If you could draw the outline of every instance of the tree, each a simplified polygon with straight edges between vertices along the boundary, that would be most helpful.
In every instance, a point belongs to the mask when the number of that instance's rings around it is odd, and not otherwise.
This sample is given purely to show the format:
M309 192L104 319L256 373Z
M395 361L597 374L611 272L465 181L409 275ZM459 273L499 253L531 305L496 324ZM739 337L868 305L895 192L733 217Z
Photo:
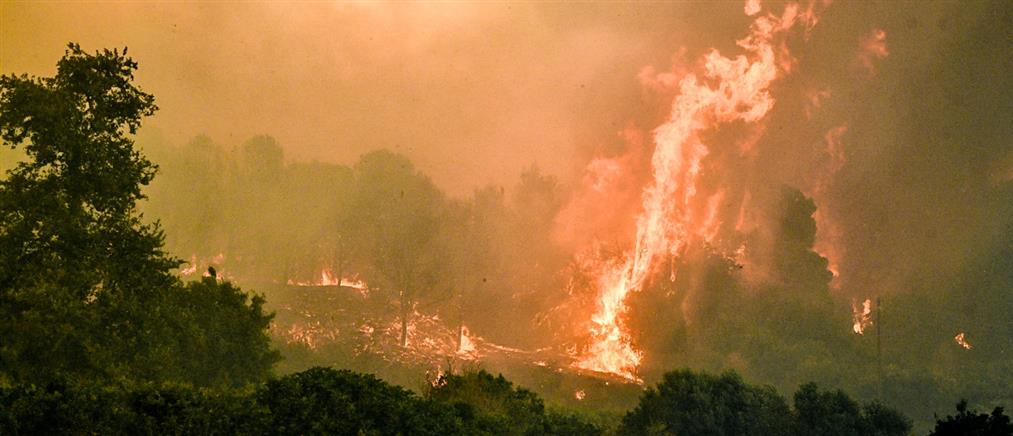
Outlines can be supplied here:
M603 433L598 427L582 420L577 416L547 411L542 399L529 390L514 385L501 375L495 376L484 370L466 372L462 374L446 374L437 379L426 393L428 399L439 404L452 406L470 427L468 433L527 435L545 434L550 435L566 434L573 435L597 435Z
M0 136L9 148L21 146L28 157L0 181L0 293L4 342L0 356L0 370L15 379L30 378L56 372L104 371L100 360L108 358L113 344L126 344L136 352L144 326L129 319L143 311L143 299L175 283L168 270L180 264L161 250L163 236L157 225L144 225L135 211L136 202L143 197L140 189L153 179L157 167L134 150L129 134L135 133L142 117L155 113L154 98L131 84L136 63L118 50L88 54L72 43L59 63L55 77L47 78L6 75L0 78ZM102 336L82 329L82 324L109 328Z
M966 400L961 400L956 406L957 414L938 419L934 431L928 436L1006 436L1013 435L1013 426L1009 416L1005 415L1002 407L995 407L991 414L981 413L969 408Z
M419 296L432 288L436 280L438 256L433 243L438 230L444 199L428 177L418 173L407 158L385 150L365 154L355 166L356 185L349 222L355 223L362 247L361 252L369 259L375 270L387 280L397 293L401 325L400 344L407 348L408 319L414 311L414 306Z
M186 380L198 386L219 387L240 387L248 383L264 380L270 377L272 367L280 358L280 354L270 348L270 338L264 333L268 328L274 314L264 312L264 297L257 295L249 295L231 283L218 281L210 277L205 277L201 281L188 283L178 291L165 294L167 300L163 304L163 308L174 315L170 320L174 337L179 344L173 356L169 356L176 373L172 378L179 380Z
M267 348L266 326L272 317L262 312L262 299L249 297L231 285L212 283L184 285L170 271L181 263L163 251L163 234L157 223L145 225L136 209L143 187L153 180L157 167L134 149L133 139L142 118L155 112L154 98L132 85L136 62L117 50L86 54L77 44L70 44L53 77L0 76L0 137L6 146L23 149L27 157L0 181L0 381L39 383L63 379L102 380L121 377L143 380L173 380L206 385L235 385L265 378L277 356Z
M441 376L428 392L428 397L435 401L451 404L467 404L485 425L487 430L506 429L508 434L524 434L536 428L545 413L544 403L537 395L523 388L515 389L512 383L501 375L496 376L484 371L469 372L459 375L450 374Z
M268 414L263 426L264 433L275 434L416 434L425 435L470 434L459 429L459 422L450 409L421 399L403 388L390 385L374 376L355 373L350 371L316 367L266 383L256 394L257 402Z
M862 407L841 390L831 391L820 391L815 383L808 383L801 386L794 396L795 434L802 435L864 435L903 436L908 434L911 429L911 421L897 411L878 403L871 403Z
M727 372L719 376L685 370L678 370L664 375L662 382L644 393L637 407L625 416L620 430L621 434L681 434L704 435L783 435L790 427L791 421L788 406L772 387L755 387L746 385L735 372Z

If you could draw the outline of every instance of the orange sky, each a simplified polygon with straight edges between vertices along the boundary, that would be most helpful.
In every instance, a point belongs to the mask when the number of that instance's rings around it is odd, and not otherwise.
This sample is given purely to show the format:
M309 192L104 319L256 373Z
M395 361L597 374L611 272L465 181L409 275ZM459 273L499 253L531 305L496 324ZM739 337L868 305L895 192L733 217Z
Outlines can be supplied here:
M512 185L523 168L532 164L563 177L582 167L588 150L612 142L633 110L626 100L640 96L636 76L642 66L655 63L666 69L676 46L706 39L699 30L739 32L743 21L738 5L656 4L640 7L515 3L430 3L411 5L339 2L4 2L0 4L0 72L50 75L67 42L76 41L87 50L127 46L141 67L136 78L143 89L155 95L161 110L147 124L178 144L199 133L230 146L257 134L272 134L284 145L289 157L349 163L368 150L384 147L406 153L441 186L459 195L486 183ZM699 20L699 14L715 14L722 19Z

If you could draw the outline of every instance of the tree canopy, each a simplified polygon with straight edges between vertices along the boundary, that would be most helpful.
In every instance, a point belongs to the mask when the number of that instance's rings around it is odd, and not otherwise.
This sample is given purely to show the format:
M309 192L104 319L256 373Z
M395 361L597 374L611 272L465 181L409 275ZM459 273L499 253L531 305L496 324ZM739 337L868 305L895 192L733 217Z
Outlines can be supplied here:
M662 382L644 393L638 406L627 414L620 429L623 434L757 435L876 435L905 436L911 431L911 421L896 411L877 402L861 406L842 391L820 391L814 383L802 385L794 396L794 407L790 408L773 387L747 385L734 371L716 375L679 370L664 375Z
M0 137L6 147L23 150L27 158L0 179L0 338L0 380L39 382L65 378L96 378L176 379L187 382L232 384L264 378L277 358L266 346L265 328L271 317L262 311L262 300L249 299L241 290L215 283L193 284L185 288L171 271L181 263L162 249L164 237L158 223L146 224L137 210L143 187L151 182L158 168L135 149L133 137L143 118L156 112L155 99L132 84L137 64L122 50L104 50L91 54L70 43L54 77L0 76ZM234 342L232 359L210 361L203 371L185 371L185 362L201 349L215 329L235 329L227 335L216 335ZM206 375L206 371L234 371L227 363L249 356L259 368L227 377ZM211 304L196 307L193 303L205 300Z

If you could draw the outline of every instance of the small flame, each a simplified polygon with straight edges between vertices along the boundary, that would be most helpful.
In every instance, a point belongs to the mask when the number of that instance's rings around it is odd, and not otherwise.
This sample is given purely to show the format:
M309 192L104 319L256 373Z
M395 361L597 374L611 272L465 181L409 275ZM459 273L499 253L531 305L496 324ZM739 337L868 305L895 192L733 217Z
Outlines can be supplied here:
M871 299L866 299L860 306L857 304L853 304L853 332L859 335L862 335L867 327L872 324L871 312L872 308L872 304Z
M305 287L313 287L336 286L351 288L358 290L364 296L368 293L369 287L364 281L353 278L345 277L337 278L330 269L326 268L321 270L319 280L315 281L298 282L290 279L287 283L290 285Z
M186 267L179 270L179 274L182 276L188 276L193 274L197 272L198 263L196 255L192 255Z
M964 332L959 332L954 338L957 344L965 349L969 350L974 347L966 340L966 336Z
M441 366L437 366L435 371L431 370L427 372L427 377L431 386L434 387L439 387L444 386L447 382L446 378L446 374L443 370Z
M459 341L459 345L457 353L461 355L472 355L476 354L477 350L474 343L470 337L468 328L465 326L461 326L460 333Z
M586 394L583 389L580 389L576 390L574 395L576 400L581 401L579 400L583 400L586 396Z

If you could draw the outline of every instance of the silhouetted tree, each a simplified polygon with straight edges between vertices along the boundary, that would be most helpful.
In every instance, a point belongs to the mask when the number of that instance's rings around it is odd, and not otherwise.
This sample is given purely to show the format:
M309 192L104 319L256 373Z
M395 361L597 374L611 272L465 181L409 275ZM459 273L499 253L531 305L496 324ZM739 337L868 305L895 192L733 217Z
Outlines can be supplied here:
M929 436L1008 436L1013 435L1013 426L1009 416L1005 415L1002 407L995 407L991 414L981 413L969 408L966 400L962 400L956 405L957 413L937 420L935 428Z
M831 391L820 391L815 383L806 383L794 394L795 435L820 435L861 436L865 435L902 436L908 434L911 428L910 420L894 410L875 402L862 407L841 390Z
M143 117L155 113L154 98L132 85L136 63L123 52L104 50L90 55L72 43L58 64L55 77L0 76L0 136L6 146L23 148L27 157L0 182L0 379L34 384L64 379L96 381L111 378L183 381L203 386L238 385L265 378L277 356L267 348L266 329L271 317L262 311L263 300L212 279L184 287L170 271L181 263L162 251L163 235L157 224L144 224L136 208L144 186L153 180L157 167L134 149L133 137Z
M176 280L168 271L180 263L161 251L163 237L157 225L144 225L135 211L136 202L143 198L141 188L153 179L157 167L134 150L129 134L135 133L142 117L155 113L154 98L132 85L135 62L117 50L88 54L72 43L57 66L57 74L49 79L7 75L0 78L0 136L8 147L22 146L28 158L8 173L0 183L0 324L0 371L16 379L40 379L59 373L106 372L111 359L127 359L147 351L146 303L152 295L170 288Z
M264 297L257 295L249 295L231 283L219 281L213 276L204 278L198 282L190 282L178 291L165 294L167 298L161 309L171 313L170 323L174 337L180 344L175 355L169 356L171 365L179 373L171 378L189 381L198 386L223 387L239 387L251 382L266 380L271 374L272 365L281 359L278 352L271 349L269 337L265 334L274 315L264 311Z

